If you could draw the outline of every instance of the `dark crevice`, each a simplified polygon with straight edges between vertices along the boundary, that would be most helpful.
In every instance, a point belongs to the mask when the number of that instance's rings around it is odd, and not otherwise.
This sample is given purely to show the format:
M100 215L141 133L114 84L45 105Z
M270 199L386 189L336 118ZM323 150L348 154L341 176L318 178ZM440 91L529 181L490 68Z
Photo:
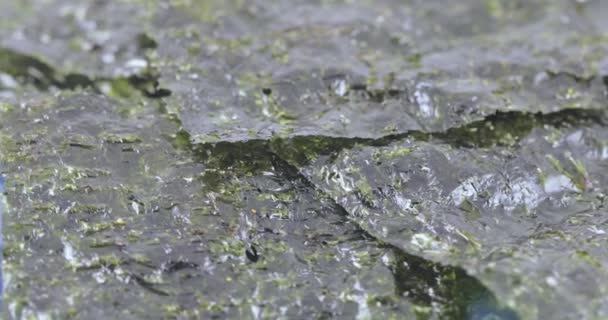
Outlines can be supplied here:
M159 75L153 72L148 71L147 73L136 75L132 75L126 78L129 84L134 88L141 92L145 96L149 98L161 98L166 97L171 95L171 91L165 88L159 87L159 80L158 82Z
M559 111L545 114L541 113L529 113L513 111L509 112L498 112L489 116L482 120L478 121L459 127L450 129L443 133L431 134L431 136L457 147L484 148L496 146L511 146L515 145L535 128L541 128L545 126L551 126L557 128L569 127L576 125L595 125L593 124L606 125L605 112L602 110L588 109L565 109Z
M54 69L47 64L31 56L21 54L12 50L3 48L0 47L0 71L15 77L17 81L31 84L40 90L45 90L50 86L55 85L59 82L55 73Z
M161 296L170 296L170 294L160 289L156 288L154 284L149 282L143 277L133 273L129 274L135 281L138 284L145 289L146 289L151 292Z
M430 305L434 302L439 302L441 308L439 318L444 319L487 319L516 320L520 317L512 310L500 305L493 293L489 290L477 279L468 275L463 269L450 266L443 266L406 253L401 250L396 249L395 254L397 258L393 266L393 273L395 281L397 294L401 296L407 296L410 301L420 305Z
M185 269L196 269L198 266L198 264L192 262L181 260L172 260L166 262L161 266L161 270L166 273L172 273Z
M31 85L41 91L47 91L53 88L63 90L88 89L98 93L102 93L101 84L110 84L113 91L113 95L120 96L130 96L136 91L149 98L162 98L170 95L171 91L167 89L159 87L158 77L158 73L150 68L141 73L123 77L110 78L106 77L98 77L92 78L86 75L77 73L70 73L62 74L56 70L47 63L33 56L23 54L13 50L0 47L0 72L5 73L13 77L16 81L22 85ZM151 44L143 39L147 46Z
M142 50L155 49L159 46L158 45L157 41L147 34L145 33L140 33L136 38L137 44L139 49Z
M376 139L355 137L351 138L320 136L298 136L287 138L275 138L267 141L272 150L294 164L301 166L320 156L336 157L341 150L361 146L383 147L406 138L412 138L419 141L428 141L433 140L449 144L455 147L478 148L487 148L497 146L514 146L534 129L546 126L552 126L558 128L582 124L591 125L595 124L606 125L605 112L601 110L567 109L547 114L539 113L530 113L513 111L507 112L498 112L482 119L462 126L449 129L443 132L426 132L414 130L403 133L384 136ZM255 140L256 145L266 140Z

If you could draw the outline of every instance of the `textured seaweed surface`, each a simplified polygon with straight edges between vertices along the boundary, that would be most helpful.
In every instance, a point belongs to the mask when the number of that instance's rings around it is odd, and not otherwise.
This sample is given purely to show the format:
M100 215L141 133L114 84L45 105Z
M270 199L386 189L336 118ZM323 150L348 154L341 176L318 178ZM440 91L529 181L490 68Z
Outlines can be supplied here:
M607 106L608 74L608 5L603 0L473 1L356 1L38 0L0 1L0 176L3 244L3 319L193 319L206 318L483 319L603 319L608 317L608 218L606 208L608 143Z

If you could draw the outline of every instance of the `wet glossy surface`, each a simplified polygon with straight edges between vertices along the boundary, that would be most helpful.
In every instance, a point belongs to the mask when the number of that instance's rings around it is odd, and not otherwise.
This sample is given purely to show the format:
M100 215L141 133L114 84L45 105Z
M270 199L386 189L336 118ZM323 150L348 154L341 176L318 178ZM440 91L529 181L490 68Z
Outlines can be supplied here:
M166 1L132 0L98 1L30 0L0 2L0 151L6 204L3 208L4 316L8 319L56 319L144 318L148 319L249 318L467 319L608 318L606 193L608 56L606 5L603 1L461 1L449 4L439 1Z

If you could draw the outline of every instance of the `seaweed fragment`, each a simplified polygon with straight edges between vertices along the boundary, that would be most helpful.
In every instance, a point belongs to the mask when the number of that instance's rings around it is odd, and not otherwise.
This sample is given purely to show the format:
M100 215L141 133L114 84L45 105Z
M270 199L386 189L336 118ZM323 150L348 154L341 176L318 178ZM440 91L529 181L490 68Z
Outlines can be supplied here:
M394 262L392 271L395 279L397 295L406 296L418 305L431 306L435 304L439 306L439 319L481 319L516 320L520 317L512 310L500 304L492 292L482 285L480 281L469 275L461 268L449 266L443 266L406 253L402 251L395 251L396 258Z
M161 269L166 273L173 273L181 270L188 269L194 269L198 267L199 265L193 262L182 260L171 260L162 264Z
M245 253L247 257L250 261L255 263L256 262L258 261L260 257L255 246L253 245L249 245L250 248L245 250Z
M546 126L546 125L560 128L578 124L604 124L605 116L603 110L567 109L547 114L539 113L530 113L514 111L508 112L498 112L483 119L460 127L449 129L445 132L430 135L436 138L442 140L452 145L460 147L480 148L485 148L495 146L512 146L516 144L530 132L534 128Z

